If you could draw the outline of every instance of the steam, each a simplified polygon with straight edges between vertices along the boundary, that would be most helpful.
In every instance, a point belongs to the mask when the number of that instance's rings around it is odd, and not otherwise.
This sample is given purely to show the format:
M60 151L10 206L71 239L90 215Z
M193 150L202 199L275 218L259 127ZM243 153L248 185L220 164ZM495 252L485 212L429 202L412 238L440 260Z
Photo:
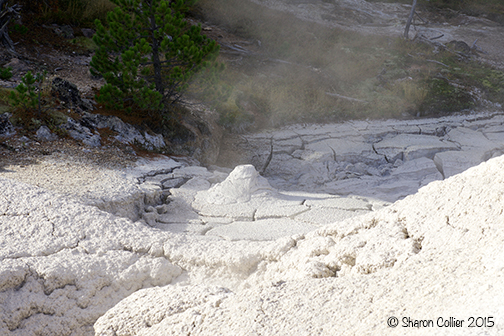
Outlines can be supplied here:
M218 107L224 124L237 131L279 126L289 123L339 121L350 118L387 117L400 115L413 105L395 85L383 85L403 74L390 75L390 71L402 66L399 61L394 64L394 56L390 49L391 41L383 37L365 35L336 28L334 24L322 24L311 21L314 14L328 21L334 21L341 17L333 8L342 9L335 4L324 6L323 2L302 0L296 2L302 14L289 12L292 6L279 11L259 5L251 1L235 0L201 0L199 4L205 20L209 25L224 30L216 39L221 46L221 57L228 65L224 80L231 85L232 90L227 100ZM342 15L353 15L352 20L371 20L366 10L355 10ZM298 18L307 12L305 20ZM324 12L324 7L333 9ZM281 9L282 2L276 2Z

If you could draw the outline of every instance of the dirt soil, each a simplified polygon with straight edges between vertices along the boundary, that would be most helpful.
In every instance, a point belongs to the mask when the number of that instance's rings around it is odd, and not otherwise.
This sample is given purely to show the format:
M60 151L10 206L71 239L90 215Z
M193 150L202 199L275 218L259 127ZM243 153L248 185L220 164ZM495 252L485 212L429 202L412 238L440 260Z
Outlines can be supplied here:
M16 51L20 56L13 56L4 50L0 50L0 66L11 65L14 69L14 77L9 81L0 81L0 86L14 88L28 70L37 71L46 70L50 80L57 76L76 84L85 98L93 99L94 91L104 83L102 79L93 78L89 72L89 64L92 56L91 52L56 34L54 26L44 26L23 22L29 29L27 33L12 32L11 37L16 44ZM411 6L392 3L367 2L363 0L249 0L263 6L289 13L298 19L312 21L332 27L336 27L365 34L376 34L390 36L401 36ZM452 40L463 41L470 46L476 45L480 51L480 59L500 69L504 68L504 27L490 20L479 17L472 17L452 11L428 12L418 7L418 14L410 31L410 38L420 37L446 44ZM0 167L15 163L20 164L28 164L33 163L47 155L80 158L82 162L110 166L122 166L133 162L139 157L126 147L120 148L113 145L90 149L71 139L63 139L53 142L41 143L19 134L6 139L0 139ZM233 48L237 44L253 51L254 45L246 44L243 39L227 32L224 28L209 25L203 22L202 26L207 35L220 43L224 59L234 64ZM83 36L82 30L74 28L75 37Z

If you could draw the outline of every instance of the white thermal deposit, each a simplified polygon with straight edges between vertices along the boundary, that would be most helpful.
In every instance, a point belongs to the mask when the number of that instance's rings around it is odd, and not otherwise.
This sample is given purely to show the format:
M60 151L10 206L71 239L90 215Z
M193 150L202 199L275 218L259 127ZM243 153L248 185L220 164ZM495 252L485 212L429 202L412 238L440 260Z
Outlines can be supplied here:
M0 175L0 335L336 335L499 335L504 333L504 156L500 156L441 181L432 182L414 194L392 204L358 195L344 197L324 193L276 190L250 165L237 166L233 171L190 166L167 158L144 162L124 172L110 170L92 175L94 183L80 184L84 191L72 191L69 180L60 178L60 184L41 183L30 174L39 169L38 176L58 174L67 164L50 168L45 164L23 167L7 166ZM125 207L125 212L113 214L99 209L107 209L106 200ZM145 198L131 203L127 190L144 190ZM387 325L391 317L397 317L399 325L393 329Z
M210 244L201 240L196 246L186 246L183 254L174 258L199 267L222 267L227 264L229 273L236 272L244 276L243 282L233 287L209 285L204 279L183 285L175 285L140 290L126 298L97 320L95 330L97 335L406 335L498 335L504 333L504 214L504 157L498 157L446 180L431 183L416 194L383 209L326 226L307 234L281 238L254 251L259 246L247 246L242 240L240 248L223 247L220 264L216 259L215 249L209 249L207 255L194 256L199 250L202 254ZM387 325L389 317L398 317L399 325L394 329ZM243 264L254 268L230 266L241 259ZM165 253L175 263L173 256L165 243ZM420 328L413 327L415 320L428 326ZM484 327L471 327L477 323Z

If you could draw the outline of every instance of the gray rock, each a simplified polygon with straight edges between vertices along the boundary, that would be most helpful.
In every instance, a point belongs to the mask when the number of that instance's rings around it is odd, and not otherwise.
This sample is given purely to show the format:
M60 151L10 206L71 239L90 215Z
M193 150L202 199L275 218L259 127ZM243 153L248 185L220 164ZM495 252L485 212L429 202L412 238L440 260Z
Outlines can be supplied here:
M48 127L46 126L42 126L37 130L36 135L36 136L39 141L53 141L58 139L58 137L50 131Z
M158 216L157 212L147 212L143 214L142 217L148 225L152 227L156 226L156 222L158 218Z
M87 145L91 147L100 147L101 145L101 139L100 135L96 134L95 134L87 138L83 139L82 142Z
M169 207L168 204L161 204L163 205L159 205L155 207L156 210L159 215L164 214L168 212L169 211Z
M11 113L3 113L5 114L0 114L0 137L9 137L16 133L13 126L9 119L11 117Z
M114 138L118 141L125 144L137 144L141 145L148 150L157 150L165 147L166 144L162 135L158 134L150 134L146 132L142 132L132 125L124 122L119 118L115 116L105 116L97 114L85 113L84 112L82 121L92 127L100 129L107 128L118 133Z
M162 181L162 188L165 189L178 188L188 181L189 179L190 178L177 177L179 178L168 179L164 181Z
M144 136L145 141L143 144L146 148L151 150L157 148L162 148L166 146L163 136L159 134L155 134L151 135L145 131Z
M69 39L73 39L75 36L74 37L74 32L72 27L68 25L63 25L65 26L61 26L62 36Z
M91 147L101 147L101 138L99 134L94 133L87 127L82 125L80 122L76 121L70 117L68 117L67 123L61 126L61 128L65 129L72 138L82 141L85 144Z
M152 206L148 206L145 208L145 212L147 213L152 212L156 212L156 209Z
M92 110L93 108L92 104L89 103L89 101L84 101L81 97L81 95L76 85L58 77L55 77L52 83L51 90L51 94L59 99L66 104L67 107L73 108L80 109L84 111Z
M74 37L74 32L71 26L67 25L59 26L55 24L54 24L51 26L45 28L49 28L53 30L53 32L60 36L61 36L68 39L73 39Z
M216 113L208 110L200 106L190 106L191 113L187 113L181 121L179 125L174 129L174 133L166 134L155 134L141 130L132 125L126 123L116 116L106 116L88 113L83 113L83 118L89 125L98 129L107 128L118 133L114 138L118 141L125 144L135 144L143 146L146 150L160 150L168 145L172 154L183 156L187 156L195 159L204 164L211 164L215 163L219 154L222 134L220 126L216 122L217 118Z
M166 136L166 139L170 141L170 147L175 155L190 156L205 165L215 164L219 155L222 135L222 129L217 123L218 117L216 113L205 108L200 105L187 107L191 112L186 114L177 129L177 134L174 136Z
M25 63L14 57L15 58L12 58L10 62L4 65L5 68L11 67L13 71L14 72L25 71L29 70L29 68Z
M86 28L82 28L81 31L86 38L92 38L95 33L95 30L93 29Z

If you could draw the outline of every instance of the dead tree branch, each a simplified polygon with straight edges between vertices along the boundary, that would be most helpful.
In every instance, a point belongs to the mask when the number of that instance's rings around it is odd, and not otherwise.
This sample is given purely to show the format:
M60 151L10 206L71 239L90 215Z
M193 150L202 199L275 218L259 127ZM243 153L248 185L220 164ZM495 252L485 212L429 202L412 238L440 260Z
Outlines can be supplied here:
M404 38L407 39L409 38L409 29L415 13L415 9L417 4L417 0L413 0L413 2L411 10L405 27L404 34Z
M416 11L415 13L416 15L423 23L428 24L428 22L421 17Z
M426 59L426 63L427 62L435 63L441 65L445 67L448 67L449 69L449 66L441 62L434 60Z
M335 97L349 101L358 103L362 103L367 104L368 102L364 100L354 98L341 95L336 93L326 92L324 93L329 96Z
M19 17L20 13L21 6L19 4L15 4L9 7L7 4L7 0L0 0L0 43L9 51L14 53L14 44L9 36L8 31L8 25L13 18Z

